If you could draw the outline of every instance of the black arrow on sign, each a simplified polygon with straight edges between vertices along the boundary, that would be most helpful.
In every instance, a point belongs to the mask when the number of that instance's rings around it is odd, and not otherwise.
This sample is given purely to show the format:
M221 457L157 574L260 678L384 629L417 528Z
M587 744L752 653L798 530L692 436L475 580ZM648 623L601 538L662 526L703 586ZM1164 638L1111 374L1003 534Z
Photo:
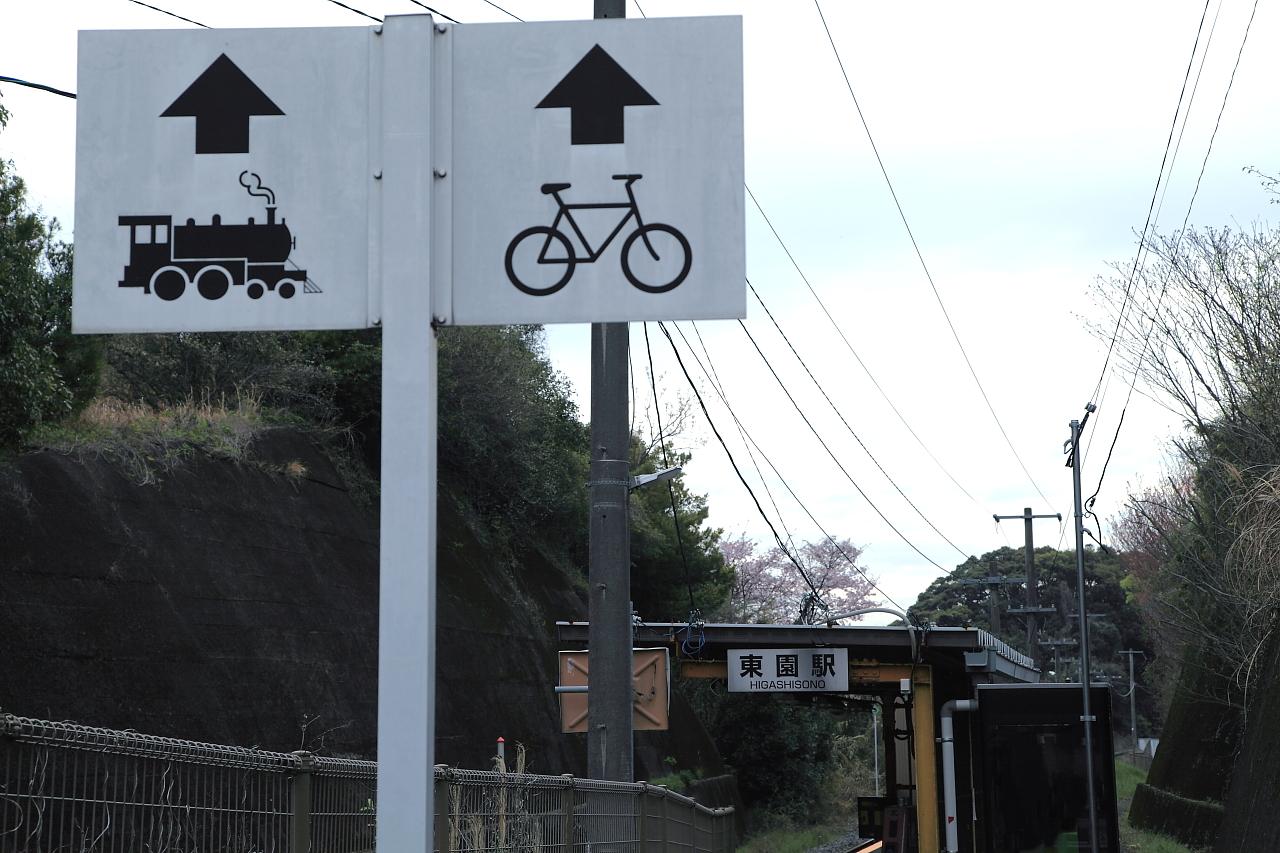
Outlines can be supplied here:
M196 117L196 154L249 153L249 118L256 115L285 115L282 111L223 53L162 113L160 117Z
M658 105L657 101L608 54L597 43L543 99L535 108L569 108L571 112L571 145L624 143L624 107L629 106Z

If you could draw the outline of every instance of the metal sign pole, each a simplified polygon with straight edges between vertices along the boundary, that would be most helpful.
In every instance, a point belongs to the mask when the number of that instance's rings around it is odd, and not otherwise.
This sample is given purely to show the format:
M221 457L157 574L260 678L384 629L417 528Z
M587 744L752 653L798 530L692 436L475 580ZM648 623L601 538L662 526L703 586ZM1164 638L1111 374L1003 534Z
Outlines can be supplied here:
M388 18L381 39L383 73L373 91L382 91L382 162L370 165L380 196L381 239L382 323L382 404L378 722L377 850L430 853L433 839L433 810L436 595L436 454L437 424L436 341L432 326L429 237L433 226L431 142L432 120L432 19L426 15Z
M633 685L628 504L629 479L628 370L629 324L624 323L593 323L591 331L591 424L589 564L589 665L592 689L588 694L588 771L590 778L633 782ZM625 18L625 0L595 0L595 18Z
M1071 420L1071 464L1073 475L1077 579L1080 629L1080 680L1082 692L1082 719L1084 730L1086 775L1090 830L1090 851L1098 853L1098 828L1094 774L1093 735L1094 718L1091 711L1090 694L1090 667L1088 618L1086 603L1084 553L1084 538L1081 479L1081 458L1079 442L1081 421Z

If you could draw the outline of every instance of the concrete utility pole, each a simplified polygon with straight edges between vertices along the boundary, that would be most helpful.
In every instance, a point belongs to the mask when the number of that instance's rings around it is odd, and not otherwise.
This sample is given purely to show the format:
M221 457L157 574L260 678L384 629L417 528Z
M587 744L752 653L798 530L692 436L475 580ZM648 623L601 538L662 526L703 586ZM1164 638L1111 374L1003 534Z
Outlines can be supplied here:
M593 323L591 330L591 457L589 473L589 609L588 776L594 779L633 782L632 723L633 686L628 501L630 481L629 469L628 378L629 325L625 323ZM594 0L594 18L625 18L625 0Z
M1138 751L1136 720L1136 690L1134 657L1146 655L1140 650L1123 650L1118 653L1128 657L1130 713L1131 721L1132 752L1135 759Z
M1095 720L1091 710L1090 693L1090 673L1089 626L1086 602L1084 554L1084 534L1082 502L1080 438L1082 421L1072 420L1070 424L1071 436L1069 440L1070 452L1069 464L1072 469L1073 482L1077 578L1080 648L1080 679L1082 694L1082 719L1085 738L1085 762L1090 828L1090 853L1098 853L1099 847L1097 835L1098 828L1094 772L1093 737L1093 724ZM1086 407L1085 420L1097 408L1090 402Z
M1050 641L1040 641L1039 645L1051 648L1054 658L1054 681L1059 682L1064 681L1063 677L1061 653L1061 649L1066 648L1074 647L1078 645L1077 641L1073 640L1054 640Z
M999 610L997 595L998 590L1001 585L1020 584L1023 579L1016 577L994 575L994 561L988 566L988 577L959 579L958 586L984 586L989 588L988 604L989 616L989 626L992 634L998 637L1002 634L1001 618Z
M1034 561L1033 520L1053 518L1061 522L1062 518L1060 513L1046 514L1033 514L1031 507L1025 507L1021 516L993 514L993 518L997 521L1022 518L1024 522L1024 557L1026 581L1024 607L1010 610L1010 615L1026 615L1028 653L1034 654L1035 641L1038 635L1037 626L1037 616L1042 613L1053 613L1055 608L1043 608L1039 607L1038 574Z

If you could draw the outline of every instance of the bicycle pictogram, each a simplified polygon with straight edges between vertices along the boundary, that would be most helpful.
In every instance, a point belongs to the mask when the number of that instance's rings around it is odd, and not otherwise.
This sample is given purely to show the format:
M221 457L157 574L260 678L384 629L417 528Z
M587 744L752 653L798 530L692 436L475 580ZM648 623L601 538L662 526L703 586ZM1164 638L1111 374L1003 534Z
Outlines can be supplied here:
M509 244L505 257L505 268L510 281L521 291L534 296L555 294L568 283L578 263L595 263L633 218L636 227L621 244L621 265L624 276L632 286L649 293L664 293L680 285L690 272L692 258L689 242L677 228L661 223L645 223L641 218L632 185L643 177L638 174L612 175L613 180L625 182L627 202L567 204L560 194L572 185L568 183L542 184L541 193L553 196L557 204L557 213L550 226L533 226L518 233ZM593 247L574 217L574 210L625 210L625 214L599 246ZM575 245L561 228L566 222L585 251L585 255L575 253Z

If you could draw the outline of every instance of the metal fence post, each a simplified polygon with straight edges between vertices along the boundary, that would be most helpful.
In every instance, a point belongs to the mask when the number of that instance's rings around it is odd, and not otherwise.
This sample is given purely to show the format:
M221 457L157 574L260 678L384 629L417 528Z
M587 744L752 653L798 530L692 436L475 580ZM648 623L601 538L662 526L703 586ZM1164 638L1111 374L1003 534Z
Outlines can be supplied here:
M638 810L637 821L639 849L644 850L648 842L647 829L647 806L649 798L649 788L646 782L641 790L638 799Z
M308 751L296 751L292 753L297 762L297 766L290 780L290 814L289 853L310 853L311 842L312 792L312 771L316 757Z
M662 828L661 835L661 849L662 853L668 853L669 849L669 839L670 829L669 824L668 805L667 786L660 786L661 792L661 824Z
M565 780L563 817L562 834L562 849L568 853L573 850L573 821L575 794L575 780L571 774L563 774L562 778Z
M435 765L433 788L434 792L433 798L434 810L433 822L434 848L439 853L452 853L449 828L451 796L447 765Z

